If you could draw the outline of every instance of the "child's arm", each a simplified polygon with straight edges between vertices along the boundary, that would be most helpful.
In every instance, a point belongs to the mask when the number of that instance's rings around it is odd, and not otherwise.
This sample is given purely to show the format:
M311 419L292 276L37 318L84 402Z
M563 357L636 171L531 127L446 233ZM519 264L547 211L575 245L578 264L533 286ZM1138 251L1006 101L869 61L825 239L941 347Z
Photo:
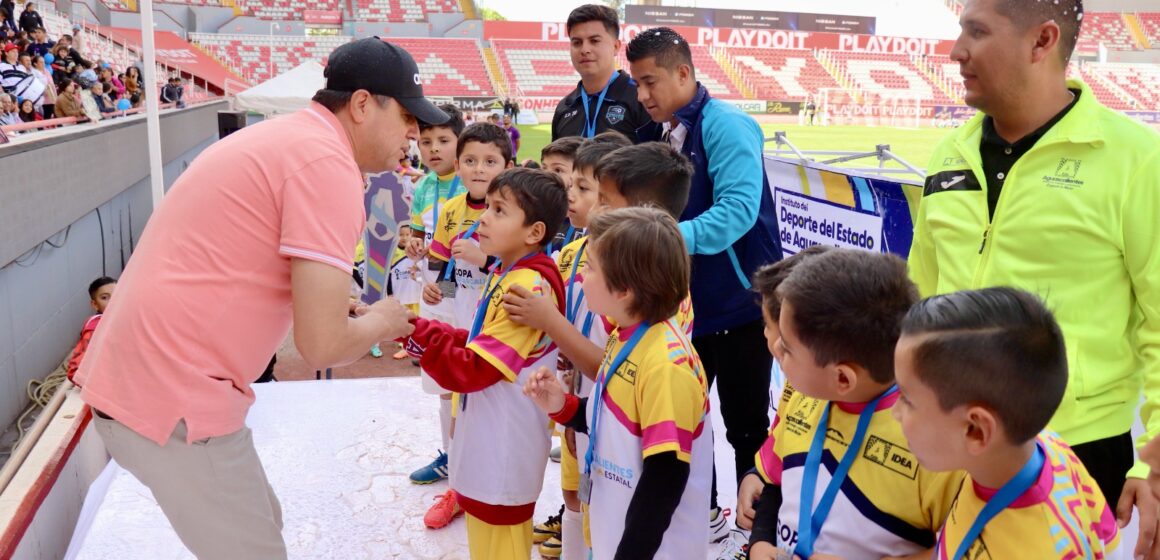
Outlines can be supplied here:
M676 451L668 451L645 457L639 482L628 507L623 535L617 548L614 559L623 560L653 557L659 548L672 517L680 503L690 472L690 464L680 459Z
M586 412L587 398L579 398L575 395L568 394L555 376L546 367L542 367L530 376L523 389L524 394L532 399L534 403L554 421L581 433L587 433Z
M468 331L454 328L441 322L422 319L415 319L415 330L409 338L402 340L408 353L413 356L419 358L421 367L443 388L454 392L467 393L480 391L504 380L504 376L497 368L470 349L466 347Z
M590 379L595 379L603 357L603 349L586 337L570 322L561 313L550 297L535 295L522 286L513 286L503 298L504 308L513 321L545 332L577 369Z
M778 515L783 499L781 486L777 484L766 484L762 490L761 494L756 504L750 540L751 548L762 542L775 545L776 539Z
M79 339L71 354L66 371L66 375L69 380L76 383L74 377L83 359L95 330L97 324L99 320L99 315L89 320L83 329Z

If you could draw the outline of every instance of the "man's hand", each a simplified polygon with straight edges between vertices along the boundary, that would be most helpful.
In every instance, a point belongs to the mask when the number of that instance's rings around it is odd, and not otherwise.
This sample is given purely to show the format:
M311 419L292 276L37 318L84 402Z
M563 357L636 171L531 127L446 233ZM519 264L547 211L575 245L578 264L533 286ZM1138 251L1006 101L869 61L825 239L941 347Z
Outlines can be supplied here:
M366 314L369 308L370 307L357 298L351 298L348 312L351 317L360 317Z
M752 526L755 514L755 509L754 505L764 489L765 483L757 473L750 473L743 477L738 491L737 506L738 514L735 522L737 526L745 530L752 530Z
M392 297L388 297L378 301L368 307L362 317L374 317L382 321L382 334L377 338L384 341L391 341L411 335L414 330L414 326L411 322L414 316L398 300Z
M555 375L545 367L541 367L530 376L523 389L524 394L530 398L546 414L551 415L561 411L565 403L565 391Z
M425 304L432 305L437 305L442 302L443 297L442 293L437 284L426 284L423 286L422 297Z
M1131 520L1133 505L1140 512L1139 527L1139 535L1133 554L1133 558L1147 560L1160 560L1160 539L1157 539L1158 531L1158 509L1160 509L1160 502L1153 493L1147 481L1136 478L1127 478L1116 509L1116 516L1120 530L1125 528Z
M460 239L453 243L451 252L452 256L458 261L464 262L481 268L486 265L487 259L487 255L472 241L465 239Z
M550 320L560 316L559 308L552 301L548 292L549 288L545 286L546 293L542 295L536 295L521 285L513 285L503 297L504 308L510 318L515 322L542 331L546 330Z
M406 255L414 261L418 261L427 256L427 247L425 246L423 236L413 237L407 241L406 250L405 248Z

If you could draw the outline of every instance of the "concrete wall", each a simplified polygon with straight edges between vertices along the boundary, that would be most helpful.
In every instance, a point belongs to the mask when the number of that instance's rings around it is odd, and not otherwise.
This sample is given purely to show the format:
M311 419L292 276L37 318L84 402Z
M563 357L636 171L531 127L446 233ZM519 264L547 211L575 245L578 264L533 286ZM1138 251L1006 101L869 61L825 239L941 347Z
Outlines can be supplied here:
M1154 12L1160 10L1155 0L1086 0L1084 3L1084 8L1086 12Z
M1155 48L1143 51L1109 51L1107 61L1112 62L1137 63L1143 63L1160 64L1160 49Z
M74 344L84 320L91 313L86 288L91 280L102 275L119 276L151 212L151 201L144 117L131 117L94 125L82 125L67 134L47 133L44 139L0 147L0 177L22 177L22 181L2 181L0 189L0 275L0 426L10 425L26 404L25 388L30 380L44 377L64 359ZM217 111L226 109L224 101L166 113L161 117L165 185L171 185L194 158L217 138Z

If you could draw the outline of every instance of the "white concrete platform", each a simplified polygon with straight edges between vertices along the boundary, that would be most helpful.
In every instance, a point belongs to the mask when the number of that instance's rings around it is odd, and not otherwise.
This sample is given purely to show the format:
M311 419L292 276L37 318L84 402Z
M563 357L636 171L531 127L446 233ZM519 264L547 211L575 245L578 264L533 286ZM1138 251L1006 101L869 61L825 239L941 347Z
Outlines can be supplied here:
M436 398L421 391L418 378L375 379L289 382L256 385L257 401L248 418L258 452L283 507L289 557L296 560L317 559L369 560L386 559L467 559L466 532L462 517L441 531L425 529L421 518L433 499L448 488L445 482L429 486L412 485L406 475L431 459L439 446ZM183 547L148 490L132 476L112 463L91 489L66 558L78 560L191 560L195 557ZM732 508L735 501L732 452L724 441L720 415L713 413L717 440L721 506ZM556 512L562 503L559 487L559 465L549 462L535 520L539 521Z

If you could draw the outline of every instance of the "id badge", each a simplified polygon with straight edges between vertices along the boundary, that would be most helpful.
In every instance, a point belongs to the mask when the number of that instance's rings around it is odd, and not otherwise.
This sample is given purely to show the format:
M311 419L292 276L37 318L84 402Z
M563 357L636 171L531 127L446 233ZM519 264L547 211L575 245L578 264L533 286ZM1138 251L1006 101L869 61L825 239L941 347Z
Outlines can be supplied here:
M453 280L442 280L437 284L444 299L455 299L458 287L457 283Z
M579 480L578 491L578 498L585 504L591 505L590 504L592 485L591 475L589 474L582 473Z

